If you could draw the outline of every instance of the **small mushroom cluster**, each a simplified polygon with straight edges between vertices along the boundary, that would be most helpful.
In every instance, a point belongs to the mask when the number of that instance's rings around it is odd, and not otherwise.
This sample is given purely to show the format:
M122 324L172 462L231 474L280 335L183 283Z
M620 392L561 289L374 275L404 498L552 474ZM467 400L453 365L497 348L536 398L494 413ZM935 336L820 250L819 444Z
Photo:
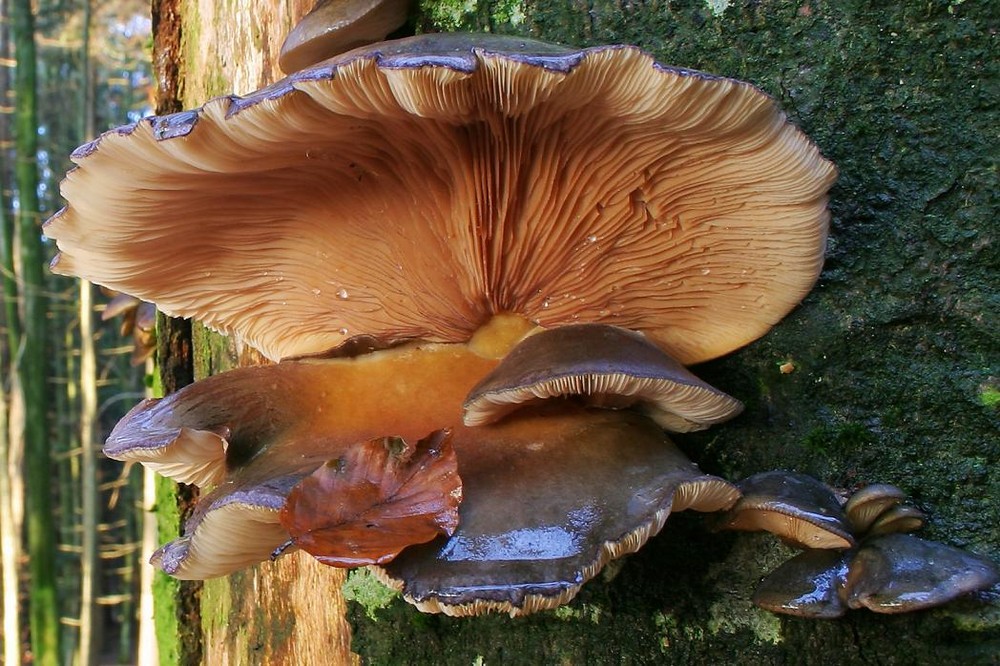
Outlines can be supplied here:
M744 495L721 519L722 529L770 531L794 546L805 549L764 578L753 595L754 604L773 612L813 618L834 618L843 616L849 609L865 608L880 613L901 613L940 605L968 593L988 588L1000 581L1000 573L991 561L960 549L908 535L924 525L925 517L919 510L903 503L906 495L899 488L886 484L873 484L856 491L844 503L830 487L807 475L784 471L771 471L752 476L737 484Z
M610 560L636 550L662 527L670 511L725 509L740 494L731 484L698 471L663 434L703 429L738 414L741 403L697 379L684 367L725 354L763 335L810 291L822 264L834 168L766 95L749 84L659 64L635 47L613 46L578 49L493 35L428 35L367 46L307 67L247 97L225 96L192 111L141 120L79 148L61 189L69 205L45 225L60 251L52 267L153 302L170 315L189 317L241 339L277 364L231 370L134 408L110 434L105 452L205 489L183 537L162 547L153 561L181 579L220 576L299 546L323 561L377 566L381 576L422 609L463 615L491 610L520 614L564 603Z

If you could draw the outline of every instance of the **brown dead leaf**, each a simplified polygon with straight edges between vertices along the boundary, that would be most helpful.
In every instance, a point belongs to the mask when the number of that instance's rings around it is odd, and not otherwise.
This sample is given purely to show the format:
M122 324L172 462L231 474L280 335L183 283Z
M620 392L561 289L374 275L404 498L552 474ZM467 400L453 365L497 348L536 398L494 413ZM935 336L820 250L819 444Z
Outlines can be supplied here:
M338 567L351 567L387 563L408 546L430 541L439 534L452 535L458 524L458 507L462 498L462 486L457 470L457 460L448 430L438 430L412 446L395 437L377 438L353 447L339 459L328 462L292 489L280 513L280 520L295 544L325 564Z

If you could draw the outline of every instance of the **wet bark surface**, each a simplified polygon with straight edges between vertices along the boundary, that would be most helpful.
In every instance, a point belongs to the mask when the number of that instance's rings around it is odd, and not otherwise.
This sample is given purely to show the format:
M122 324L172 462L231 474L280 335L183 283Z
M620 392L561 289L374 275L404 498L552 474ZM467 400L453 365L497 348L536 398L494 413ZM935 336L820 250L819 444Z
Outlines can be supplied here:
M995 238L998 183L991 139L997 125L996 10L985 1L908 3L824 2L566 2L562 0L475 2L424 0L413 22L418 30L483 30L526 35L570 44L631 43L647 49L662 62L752 81L773 96L839 167L841 178L831 194L832 224L826 266L815 291L771 333L745 349L696 369L702 377L748 404L739 419L701 434L678 437L680 446L707 471L735 479L776 467L794 469L846 488L877 481L898 484L931 518L924 536L1000 559L1000 380ZM1000 594L996 589L941 609L890 617L856 610L840 621L815 621L778 617L754 608L748 601L757 580L794 553L766 536L712 533L701 517L679 514L643 549L615 571L586 585L577 600L561 609L518 620L495 616L463 620L420 614L363 574L353 574L342 592L343 576L297 554L206 585L200 602L205 663L344 663L358 655L367 663L766 663L995 663L1000 653ZM275 79L277 49L286 30L311 2L227 2L183 0L171 20L181 21L180 98L190 108L219 93L244 93ZM793 373L778 370L791 361Z

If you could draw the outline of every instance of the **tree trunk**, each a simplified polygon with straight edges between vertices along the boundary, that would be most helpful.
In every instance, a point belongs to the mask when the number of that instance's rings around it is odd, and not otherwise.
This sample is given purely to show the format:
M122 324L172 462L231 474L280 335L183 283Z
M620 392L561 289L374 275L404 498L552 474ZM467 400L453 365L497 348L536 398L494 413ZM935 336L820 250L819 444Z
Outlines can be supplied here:
M0 281L3 304L2 321L4 332L0 345L0 571L2 575L3 652L4 664L15 665L21 661L20 591L19 578L21 542L21 524L15 513L15 479L19 473L10 456L14 442L10 419L13 384L11 374L20 334L17 285L14 276L14 224L8 191L10 170L7 162L8 114L0 116ZM9 54L7 25L0 25L0 58L7 58ZM0 68L0 90L7 90L9 83L8 67ZM7 17L5 0L0 0L0 16Z
M743 417L708 432L677 438L704 469L736 479L774 467L797 469L846 488L872 482L897 483L931 513L929 537L1000 557L1000 468L995 441L1000 369L996 364L995 269L995 194L1000 188L986 136L994 136L996 63L991 48L993 13L987 0L919 3L819 3L806 0L761 2L480 1L421 1L416 26L426 30L490 30L580 45L636 43L664 63L750 80L770 93L840 167L842 179L832 193L831 246L819 286L792 315L750 347L700 368L702 376L748 403ZM997 596L962 601L943 609L896 617L855 611L840 621L819 622L771 615L748 601L759 579L792 553L766 536L712 533L698 517L680 514L613 575L591 581L567 607L519 620L495 616L465 619L422 615L361 573L349 576L346 613L340 575L298 553L204 585L198 621L206 663L302 663L323 653L323 663L347 663L348 622L354 651L370 664L693 663L993 663L998 653L1000 630ZM188 0L180 17L191 40L183 60L184 107L197 106L216 93L245 93L272 80L281 35L310 2L295 3L289 16L273 2L242 0L226 4ZM791 358L796 370L789 375L776 369Z
M15 126L16 156L15 172L19 206L17 227L19 244L22 332L18 363L25 408L25 465L27 496L27 525L30 580L29 613L34 663L45 666L59 663L59 617L54 553L56 542L52 512L51 489L52 480L49 437L46 414L50 401L47 387L46 340L46 306L43 257L38 203L36 79L36 60L34 36L34 20L30 0L11 0L12 33L17 70L14 90L16 95Z
M80 359L80 408L79 437L81 453L81 492L82 524L80 570L79 666L90 666L95 663L100 642L100 623L95 621L96 599L99 594L98 522L97 457L94 420L98 412L97 378L96 357L94 339L94 322L93 287L87 280L79 280Z

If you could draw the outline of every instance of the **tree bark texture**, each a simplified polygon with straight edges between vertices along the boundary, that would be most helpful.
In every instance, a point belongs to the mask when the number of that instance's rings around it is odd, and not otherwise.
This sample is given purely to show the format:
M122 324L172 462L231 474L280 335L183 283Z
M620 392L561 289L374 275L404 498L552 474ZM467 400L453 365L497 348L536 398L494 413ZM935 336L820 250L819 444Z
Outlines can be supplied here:
M747 80L766 90L839 167L841 177L831 194L832 225L825 271L804 303L765 337L737 353L698 368L700 376L747 402L746 412L733 423L678 439L681 447L707 471L735 479L773 468L794 469L847 488L877 481L898 484L932 517L924 536L1000 558L1000 415L995 227L997 173L988 138L995 134L997 61L992 51L997 15L986 0L884 4L855 0L833 3L808 0L738 3L695 0L636 2L541 0L422 0L410 26L419 30L484 30L523 35L581 46L609 43L638 44L664 63ZM363 575L352 573L342 593L343 576L298 554L204 585L200 619L206 663L346 663L359 657L369 664L572 663L993 663L1000 650L1000 609L995 592L933 611L886 617L857 610L838 622L778 617L751 606L749 599L758 580L793 553L765 535L713 533L699 516L672 515L663 532L611 574L588 583L577 599L562 609L514 621L504 616L463 619L422 615ZM178 6L183 38L178 52L183 106L198 106L215 94L250 91L276 78L276 55L284 33L311 2L183 0ZM202 344L195 356L213 354ZM794 373L778 370L791 360Z

